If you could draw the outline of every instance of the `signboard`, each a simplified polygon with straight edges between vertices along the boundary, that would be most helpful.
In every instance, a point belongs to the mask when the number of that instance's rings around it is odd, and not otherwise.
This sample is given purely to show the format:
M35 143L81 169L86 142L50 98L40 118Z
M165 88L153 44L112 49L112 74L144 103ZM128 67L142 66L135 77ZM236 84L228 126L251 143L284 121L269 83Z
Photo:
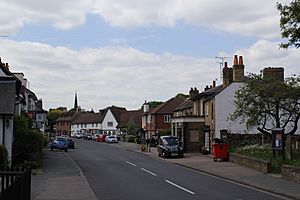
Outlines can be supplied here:
M284 130L282 129L273 129L272 132L273 143L272 147L273 145L273 150L277 150L281 151L284 150Z

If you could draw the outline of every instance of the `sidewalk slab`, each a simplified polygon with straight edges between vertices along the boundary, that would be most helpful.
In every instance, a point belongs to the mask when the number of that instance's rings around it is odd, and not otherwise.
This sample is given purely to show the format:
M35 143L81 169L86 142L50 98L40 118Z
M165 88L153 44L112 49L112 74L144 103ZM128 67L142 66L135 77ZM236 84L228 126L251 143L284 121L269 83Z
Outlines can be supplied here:
M74 161L70 159L66 153L62 151L51 151L48 149L43 150L43 167L42 171L36 175L32 175L31 196L33 200L84 200L82 199L91 200L95 200L97 199L91 188L88 183L81 170Z

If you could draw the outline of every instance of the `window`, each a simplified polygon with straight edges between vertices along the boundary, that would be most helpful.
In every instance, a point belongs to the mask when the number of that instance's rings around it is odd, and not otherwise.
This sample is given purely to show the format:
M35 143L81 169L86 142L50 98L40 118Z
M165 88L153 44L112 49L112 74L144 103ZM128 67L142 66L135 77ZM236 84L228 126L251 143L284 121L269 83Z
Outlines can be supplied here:
M94 123L92 123L92 127L94 127Z
M166 123L170 123L171 121L171 116L169 115L164 115L164 122Z
M108 123L107 121L107 126L112 127L113 126L113 122L109 121Z
M95 126L98 127L98 123L96 123Z
M77 124L77 128L79 128L79 124Z
M81 128L83 128L83 124L81 124Z
M85 129L87 126L87 124L84 124Z
M209 104L206 104L205 115L208 116L209 108Z

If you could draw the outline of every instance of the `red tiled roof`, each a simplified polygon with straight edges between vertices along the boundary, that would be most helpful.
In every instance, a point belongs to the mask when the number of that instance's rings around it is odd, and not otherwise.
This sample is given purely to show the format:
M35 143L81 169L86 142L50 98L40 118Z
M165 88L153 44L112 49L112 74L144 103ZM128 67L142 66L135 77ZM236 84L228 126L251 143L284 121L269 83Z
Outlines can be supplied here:
M150 113L151 115L156 114L172 114L175 108L185 100L184 98L178 98L174 97L165 102L157 106L150 111Z

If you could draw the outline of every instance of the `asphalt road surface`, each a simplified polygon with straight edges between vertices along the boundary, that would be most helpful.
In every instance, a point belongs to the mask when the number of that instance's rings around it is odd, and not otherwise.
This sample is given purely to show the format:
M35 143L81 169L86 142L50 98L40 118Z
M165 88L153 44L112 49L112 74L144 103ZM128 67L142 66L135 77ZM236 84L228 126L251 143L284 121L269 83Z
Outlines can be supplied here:
M81 140L75 140L76 144L76 149L69 151L68 154L79 166L82 170L94 192L99 200L165 200L188 200L192 199L203 200L215 199L241 200L245 199L250 200L270 200L283 199L278 196L225 180L211 176L195 170L190 169L170 163L162 159L155 159L149 156L130 151L128 151L115 147L119 144L108 144L91 141Z

